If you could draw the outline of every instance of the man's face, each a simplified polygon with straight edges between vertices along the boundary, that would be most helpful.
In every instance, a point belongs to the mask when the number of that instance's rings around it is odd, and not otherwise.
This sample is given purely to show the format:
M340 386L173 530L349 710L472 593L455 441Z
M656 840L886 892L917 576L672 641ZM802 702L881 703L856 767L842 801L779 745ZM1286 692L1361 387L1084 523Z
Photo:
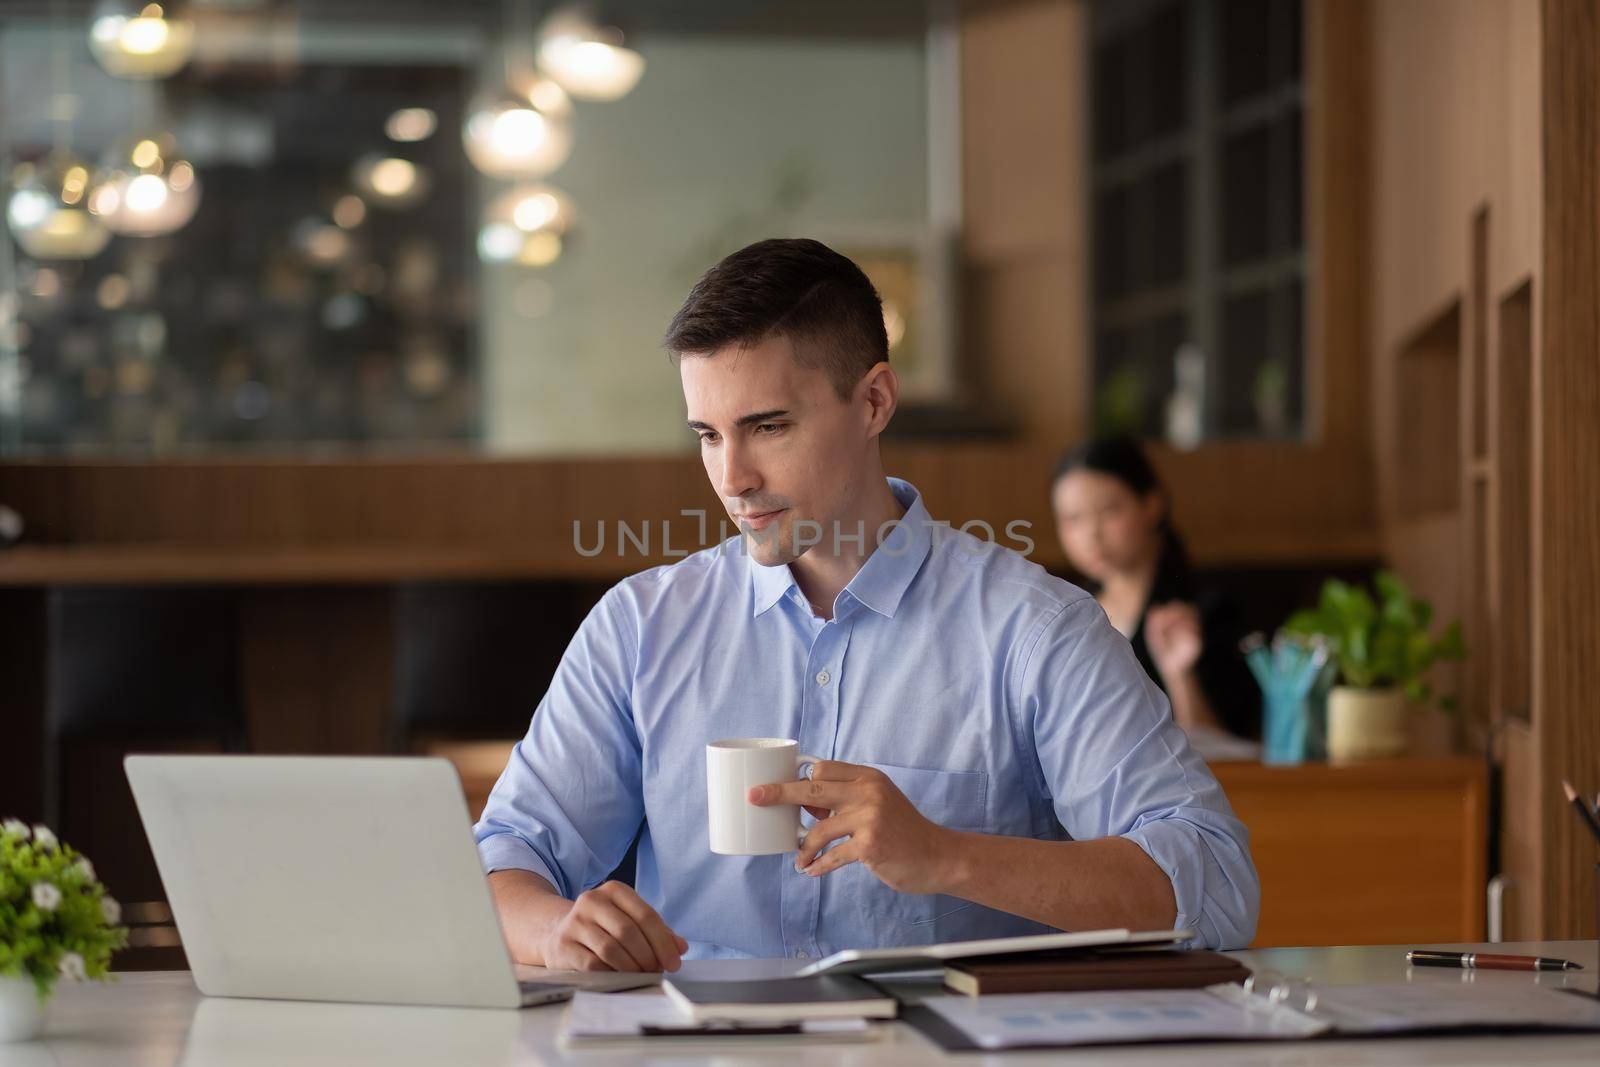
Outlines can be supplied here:
M823 551L832 551L834 522L839 522L845 537L857 532L847 518L860 491L869 455L871 413L861 396L841 401L825 371L798 364L790 340L777 336L745 350L734 346L706 355L684 355L679 362L689 425L699 435L702 458L709 480L745 536L746 547L758 562L767 566L788 564L816 544Z

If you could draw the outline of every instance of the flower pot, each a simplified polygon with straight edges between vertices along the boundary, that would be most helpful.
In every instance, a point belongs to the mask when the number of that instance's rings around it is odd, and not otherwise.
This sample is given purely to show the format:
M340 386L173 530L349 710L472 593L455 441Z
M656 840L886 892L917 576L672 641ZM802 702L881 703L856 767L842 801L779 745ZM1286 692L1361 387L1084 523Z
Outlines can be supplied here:
M1327 708L1327 752L1331 763L1401 755L1407 750L1408 724L1403 693L1397 688L1367 689L1337 685L1329 692Z
M44 1019L44 1005L38 996L33 982L29 979L0 974L0 1043L28 1041L35 1037L42 1031Z

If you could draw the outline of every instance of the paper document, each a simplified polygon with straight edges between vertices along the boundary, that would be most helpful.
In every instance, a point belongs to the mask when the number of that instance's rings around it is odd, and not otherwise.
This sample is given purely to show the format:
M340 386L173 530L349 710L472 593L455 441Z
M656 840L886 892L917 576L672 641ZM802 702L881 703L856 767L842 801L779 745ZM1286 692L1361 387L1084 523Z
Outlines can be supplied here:
M1440 983L1409 983L1316 987L1297 981L1263 992L1223 983L1202 989L1008 994L979 997L944 996L925 999L923 1003L981 1049L989 1049L1198 1040L1248 1040L1308 1038L1324 1034L1357 1035L1433 1032L1548 1030L1600 1030L1600 1000L1547 988L1498 983L1475 986Z
M1332 1020L1341 1031L1373 1033L1496 1026L1501 1027L1595 1028L1600 1025L1600 1000L1533 985L1515 986L1499 982L1477 985L1429 982L1321 987L1317 992L1316 1015Z
M1204 989L1006 994L981 997L943 996L925 999L922 1005L932 1009L985 1050L1033 1046L1219 1039L1309 1037L1327 1031L1328 1024L1289 1010L1266 1012L1254 1010L1247 1004L1223 999Z

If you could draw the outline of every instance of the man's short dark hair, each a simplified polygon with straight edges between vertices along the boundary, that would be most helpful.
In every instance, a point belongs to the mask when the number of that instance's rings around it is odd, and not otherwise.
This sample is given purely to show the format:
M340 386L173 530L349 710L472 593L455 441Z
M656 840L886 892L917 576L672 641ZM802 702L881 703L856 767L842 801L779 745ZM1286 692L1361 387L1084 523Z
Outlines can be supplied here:
M724 258L701 277L670 324L663 344L674 359L687 355L706 355L730 346L751 347L777 335L789 339L800 364L825 370L841 398L848 398L861 377L877 363L888 360L888 345L880 297L863 271L851 260L813 239L769 239L748 246Z

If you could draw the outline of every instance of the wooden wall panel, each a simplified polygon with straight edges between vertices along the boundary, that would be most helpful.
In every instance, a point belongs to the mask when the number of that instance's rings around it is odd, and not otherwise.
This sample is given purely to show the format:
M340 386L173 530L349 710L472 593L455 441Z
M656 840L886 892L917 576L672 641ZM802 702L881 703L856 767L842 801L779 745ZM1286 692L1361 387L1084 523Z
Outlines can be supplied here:
M1496 559L1490 574L1496 628L1494 686L1499 708L1506 716L1526 720L1531 716L1533 472L1532 443L1535 431L1532 393L1534 361L1531 283L1525 283L1497 303L1496 344L1493 482L1495 502L1492 535Z
M1541 241L1539 144L1528 134L1540 124L1538 0L1411 0L1373 5L1372 99L1371 342L1380 515L1385 556L1420 594L1433 600L1439 617L1465 615L1473 660L1460 674L1475 686L1468 705L1475 744L1494 736L1505 773L1503 871L1510 879L1506 935L1512 937L1544 934L1540 814L1528 784L1539 775L1539 743L1530 736L1512 744L1499 677L1507 634L1499 576L1513 566L1516 549L1499 528L1506 464L1498 461L1503 426L1499 298L1534 279L1531 292L1537 302ZM1460 306L1456 344L1461 356L1454 382L1413 382L1401 367L1409 347L1452 306ZM1427 462L1456 491L1419 508L1411 490L1418 482L1415 432L1435 415L1456 419L1454 456L1435 449ZM1537 352L1537 329L1528 343Z
M1455 302L1398 350L1393 366L1394 390L1398 399L1394 432L1395 514L1406 517L1456 512L1460 506L1462 448L1460 386L1462 375L1461 342L1462 331L1461 302Z
M1012 3L968 4L960 24L965 287L964 340L991 400L1018 415L1024 437L1050 448L1078 440L1088 431L1091 388L1088 323L1087 103L1088 9L1078 0L1028 0Z
M673 548L693 547L682 538L698 534L698 521L680 517L681 509L704 509L713 541L723 512L696 459L641 458L583 461L433 459L299 463L218 459L154 463L43 461L0 465L0 496L28 517L32 546L0 554L0 586L58 581L207 580L230 582L359 582L403 578L615 578L668 559L661 553L660 522L674 521ZM1375 557L1374 518L1364 457L1335 449L1300 449L1262 443L1236 443L1188 453L1153 447L1154 458L1171 488L1177 518L1201 563L1366 562ZM1014 520L1029 522L1038 561L1054 569L1064 565L1049 510L1048 485L1056 456L1053 448L1001 444L947 445L892 443L885 448L888 470L920 486L936 518L955 522L981 518L999 534ZM654 530L649 554L616 554L616 523ZM586 558L574 548L573 522L580 522L585 547L593 547L597 523L606 523L609 537L603 554Z
M1373 360L1384 545L1393 560L1425 593L1473 588L1478 644L1472 677L1488 679L1484 695L1504 773L1502 851L1508 884L1507 936L1591 936L1594 930L1594 844L1582 837L1558 791L1562 776L1591 789L1600 783L1600 718L1593 709L1600 683L1600 422L1600 134L1600 18L1587 0L1414 0L1374 6ZM1465 426L1475 431L1481 404L1484 434L1466 433L1458 464L1464 506L1419 519L1407 516L1396 494L1406 475L1398 429L1426 396L1407 396L1388 371L1414 332L1457 299L1465 301L1463 351L1488 353L1484 374L1467 362L1459 380Z
M1600 475L1600 179L1600 12L1590 0L1543 0L1543 206L1543 344L1536 357L1535 413L1534 628L1533 672L1535 727L1542 750L1546 927L1552 937L1595 937L1600 848L1579 826L1559 793L1557 782L1566 777L1591 793L1600 783Z
M1367 352L1371 301L1367 286L1369 256L1366 226L1372 210L1371 59L1371 12L1368 0L1307 0L1306 40L1308 85L1305 194L1307 245L1314 265L1307 291L1307 341L1311 439L1346 458L1349 478L1362 478L1364 497L1370 500L1374 466L1371 451L1372 400ZM1350 517L1370 521L1364 512L1353 512Z

